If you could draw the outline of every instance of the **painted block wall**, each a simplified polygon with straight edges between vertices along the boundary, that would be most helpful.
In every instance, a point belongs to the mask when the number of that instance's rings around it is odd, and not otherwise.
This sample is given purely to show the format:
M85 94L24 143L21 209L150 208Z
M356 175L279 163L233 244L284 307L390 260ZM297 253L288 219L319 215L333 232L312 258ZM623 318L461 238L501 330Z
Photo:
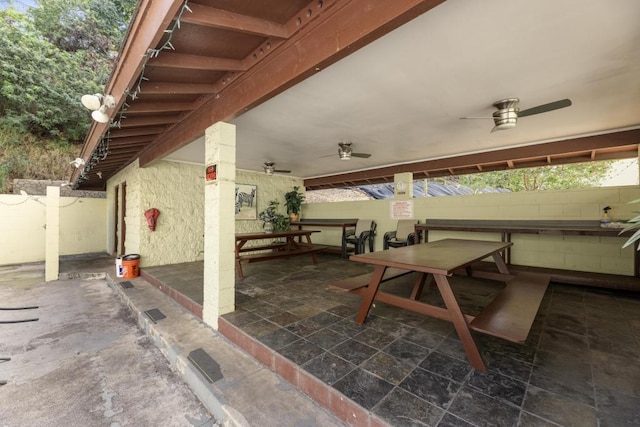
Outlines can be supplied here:
M66 197L60 197L60 234L59 239L60 249L60 255L69 255L89 253L102 253L107 252L106 247L106 211L107 203L106 199Z
M271 199L280 202L279 211L286 216L285 200L283 195L287 192L292 191L294 186L300 187L300 191L304 192L303 179L281 174L268 175L244 170L236 170L236 184L256 185L257 213L267 208ZM263 231L262 221L257 220L236 220L236 233L258 232Z
M132 163L109 180L107 188L107 247L112 248L114 244L114 219L115 186L126 181L127 186L126 217L126 253L141 254L140 267L163 265L202 260L204 256L204 166L176 162L160 161L144 168L139 168L137 162ZM302 179L278 174L269 176L265 174L250 171L236 170L236 183L257 185L256 200L258 212L266 208L270 200L280 200L282 214L286 213L284 206L284 193L293 189L295 185L302 187L303 183ZM262 223L258 220L237 220L235 224L237 233L262 231ZM148 229L144 213L148 208L157 208L160 212L156 230L152 232Z
M28 262L36 262L45 260L45 232L46 196L29 196L0 194L0 265Z
M30 262L40 262L45 260L46 214L46 196L0 195L0 265ZM105 222L107 201L102 199L63 197L60 200L60 255L67 255L87 253L105 252L106 232Z
M462 196L445 196L414 199L414 218L424 222L425 218L440 219L478 219L599 220L604 206L611 206L613 219L628 219L635 216L634 210L640 211L640 205L629 205L628 201L640 198L640 187L630 186L578 190L550 191L531 193L502 193ZM542 236L513 234L512 238L514 245L512 252L512 262L516 264L615 274L633 275L633 248L620 248L627 238L603 238L584 236ZM383 232L395 230L396 220L391 219L391 200L384 200L305 204L302 213L305 218L351 218L374 219L378 224L374 250L382 250ZM437 240L448 237L499 240L499 235L475 233L429 232L430 240ZM336 245L340 243L340 231L327 228L313 238L315 243Z

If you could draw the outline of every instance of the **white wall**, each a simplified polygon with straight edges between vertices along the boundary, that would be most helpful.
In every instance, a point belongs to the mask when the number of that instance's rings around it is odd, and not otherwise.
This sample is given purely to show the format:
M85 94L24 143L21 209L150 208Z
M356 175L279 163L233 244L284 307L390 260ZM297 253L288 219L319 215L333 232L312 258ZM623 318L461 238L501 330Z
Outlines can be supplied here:
M45 260L45 232L46 196L0 195L0 265L30 262L39 262ZM107 200L70 197L61 197L60 202L60 255L66 255L101 252L106 252L106 212Z
M634 216L633 209L639 209L640 205L628 205L628 201L640 198L640 188L632 186L578 190L548 191L529 193L502 193L461 196L445 196L414 199L414 218L424 222L425 218L438 219L477 219L599 220L603 206L612 206L611 216L615 219L628 219ZM512 263L517 264L616 274L633 275L633 248L620 249L626 239L605 237L513 235ZM378 223L375 250L382 250L383 232L394 230L397 221L391 218L390 207L392 199L384 200L305 204L302 211L304 218L354 218L373 219ZM437 240L448 236L481 239L499 240L500 236L495 234L430 232L430 240ZM323 228L321 233L314 235L314 243L337 245L341 242L339 229Z

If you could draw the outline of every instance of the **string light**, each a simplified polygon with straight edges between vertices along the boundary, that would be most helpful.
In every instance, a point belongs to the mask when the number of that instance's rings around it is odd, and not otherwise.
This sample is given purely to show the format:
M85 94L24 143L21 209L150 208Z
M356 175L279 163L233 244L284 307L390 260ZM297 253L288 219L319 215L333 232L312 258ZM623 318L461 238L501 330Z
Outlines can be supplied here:
M164 50L176 50L171 41L173 36L176 31L180 29L181 18L185 12L194 13L188 6L188 0L185 0L179 13L174 22L173 26L169 29L164 30L164 33L168 35L167 39L162 46L156 49L148 49L143 58L143 63L140 74L133 91L128 88L124 91L125 99L117 115L118 119L111 122L106 135L102 137L98 146L94 151L90 159L76 181L73 190L77 189L82 182L86 181L91 170L101 161L106 159L109 153L110 132L110 128L115 127L120 128L122 120L126 118L124 114L130 105L126 101L126 99L136 100L141 90L141 82L150 80L145 75L145 71L147 64L150 59L155 58Z

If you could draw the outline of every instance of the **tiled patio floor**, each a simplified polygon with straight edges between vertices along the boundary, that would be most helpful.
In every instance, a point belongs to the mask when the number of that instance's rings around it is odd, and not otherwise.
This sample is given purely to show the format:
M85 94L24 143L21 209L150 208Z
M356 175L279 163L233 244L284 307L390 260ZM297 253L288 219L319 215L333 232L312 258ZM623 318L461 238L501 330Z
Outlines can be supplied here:
M245 279L236 281L236 311L222 317L242 331L297 365L306 372L341 393L378 418L393 426L555 426L602 426L640 425L640 295L551 283L528 341L524 346L479 334L475 335L490 370L485 375L470 368L454 329L449 323L377 303L363 326L357 325L354 319L361 297L326 287L328 283L369 271L369 267L344 260L332 255L320 255L318 264L314 265L305 257L252 264L245 266ZM198 303L202 302L202 262L145 268L143 272L180 291ZM465 313L476 314L501 286L493 282L461 277L452 281ZM411 275L383 284L388 290L399 293L410 292ZM443 305L436 289L422 297L432 303Z

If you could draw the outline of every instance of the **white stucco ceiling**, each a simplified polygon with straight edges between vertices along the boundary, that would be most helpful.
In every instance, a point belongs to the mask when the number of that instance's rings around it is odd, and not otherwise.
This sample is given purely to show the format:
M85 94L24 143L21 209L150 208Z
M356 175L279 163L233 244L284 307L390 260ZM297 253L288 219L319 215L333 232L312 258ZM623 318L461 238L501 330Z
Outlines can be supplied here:
M544 0L540 1L466 0L449 0L436 8L232 121L237 127L237 168L261 171L264 161L274 161L277 169L290 169L293 175L305 178L530 144L640 127L640 0ZM519 119L517 128L491 133L493 120L459 120L464 116L492 116L494 102L507 97L520 97L520 110L565 98L572 99L572 107ZM166 157L171 160L203 163L204 143L200 139ZM370 158L339 161L336 144L342 140L352 141L356 152L372 153Z

